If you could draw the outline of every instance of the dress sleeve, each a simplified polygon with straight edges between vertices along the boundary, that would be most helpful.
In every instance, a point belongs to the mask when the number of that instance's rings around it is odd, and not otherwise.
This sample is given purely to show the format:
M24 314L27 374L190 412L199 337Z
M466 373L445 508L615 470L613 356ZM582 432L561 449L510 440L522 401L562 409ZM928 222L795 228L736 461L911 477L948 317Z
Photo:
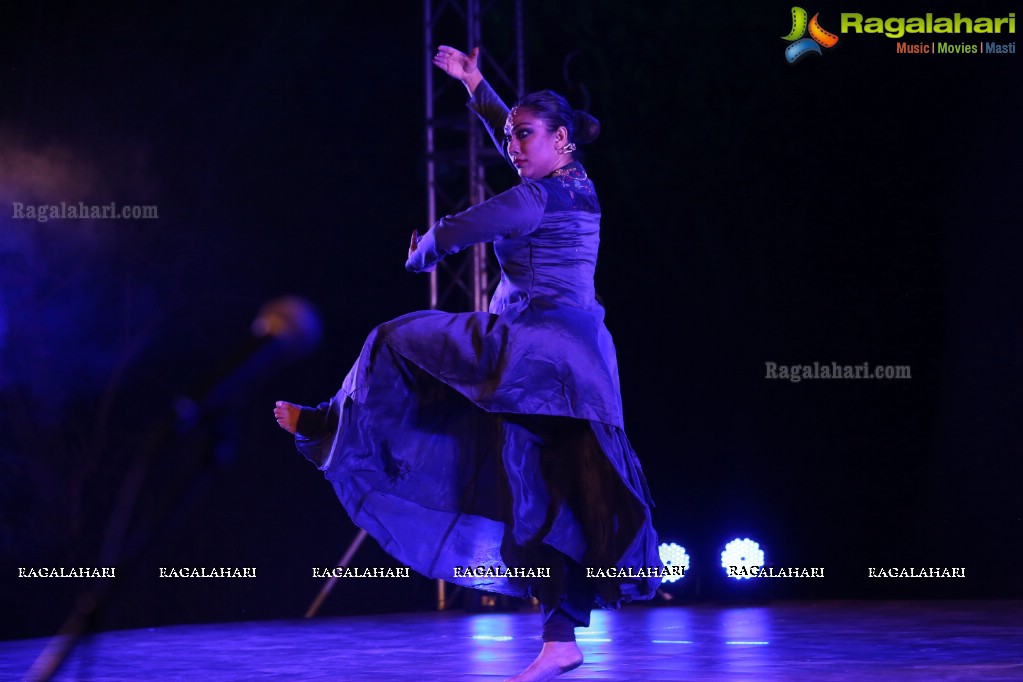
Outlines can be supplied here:
M543 216L547 200L547 191L540 183L527 181L486 201L457 214L446 216L433 225L427 233L421 237L406 264L406 269L412 272L421 272L430 268L447 255L454 254L473 244L487 242L529 234L538 226Z
M468 103L469 108L473 110L484 124L500 154L507 159L504 127L508 117L509 109L484 78L477 86Z
M322 470L329 457L334 435L337 429L340 417L340 405L336 399L331 401L320 403L316 408L302 407L298 421L295 437L296 448L311 462Z
M305 406L301 406L296 428L296 434L307 439L319 435L326 428L329 418L330 402L326 401L321 403L314 408Z

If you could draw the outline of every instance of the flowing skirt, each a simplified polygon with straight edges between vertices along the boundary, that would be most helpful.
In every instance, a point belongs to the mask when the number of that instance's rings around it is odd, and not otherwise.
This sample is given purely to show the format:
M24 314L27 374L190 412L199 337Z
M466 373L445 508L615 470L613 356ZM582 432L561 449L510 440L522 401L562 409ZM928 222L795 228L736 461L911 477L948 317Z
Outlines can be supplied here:
M470 587L516 596L541 596L551 586L542 569L558 573L558 558L567 557L590 574L595 606L614 608L623 601L652 597L660 579L649 570L661 567L650 512L652 502L640 464L623 430L613 345L602 321L602 314L533 302L499 314L479 313L451 314L428 310L404 316L374 329L338 394L328 403L319 432L297 438L298 449L323 470L355 524L365 529L390 555L423 575Z

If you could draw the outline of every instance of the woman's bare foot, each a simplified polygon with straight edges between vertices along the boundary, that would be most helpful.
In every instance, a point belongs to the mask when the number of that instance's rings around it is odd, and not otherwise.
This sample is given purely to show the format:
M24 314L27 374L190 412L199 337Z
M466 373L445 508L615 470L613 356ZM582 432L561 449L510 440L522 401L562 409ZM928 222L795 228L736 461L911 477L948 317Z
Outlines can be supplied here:
M543 682L552 679L581 665L583 661L583 654L575 642L545 642L539 656L523 671L505 682Z
M283 401L277 401L275 405L274 415L280 427L292 434L296 434L299 416L301 412L301 406Z

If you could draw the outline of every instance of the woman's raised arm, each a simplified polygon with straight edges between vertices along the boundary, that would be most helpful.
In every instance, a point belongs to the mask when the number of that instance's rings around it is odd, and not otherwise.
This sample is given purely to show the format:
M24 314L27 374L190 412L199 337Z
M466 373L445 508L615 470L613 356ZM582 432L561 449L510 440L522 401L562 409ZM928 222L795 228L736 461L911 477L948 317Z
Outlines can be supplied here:
M446 73L464 84L470 95L469 107L475 111L485 126L499 152L507 159L506 143L504 129L509 111L508 107L493 90L478 70L478 62L479 48L473 48L468 55L452 47L441 45L432 62Z

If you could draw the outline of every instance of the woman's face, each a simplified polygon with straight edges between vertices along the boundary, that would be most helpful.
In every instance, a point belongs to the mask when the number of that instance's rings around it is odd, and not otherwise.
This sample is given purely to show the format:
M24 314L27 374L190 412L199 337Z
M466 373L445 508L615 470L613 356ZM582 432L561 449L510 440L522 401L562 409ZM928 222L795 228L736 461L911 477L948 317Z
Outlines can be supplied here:
M565 146L568 141L566 128L561 127L552 132L548 130L544 122L528 109L516 107L509 114L505 128L505 134L508 141L507 151L520 176L527 179L539 179L545 177L558 168L572 161L571 154L559 154L557 150Z

